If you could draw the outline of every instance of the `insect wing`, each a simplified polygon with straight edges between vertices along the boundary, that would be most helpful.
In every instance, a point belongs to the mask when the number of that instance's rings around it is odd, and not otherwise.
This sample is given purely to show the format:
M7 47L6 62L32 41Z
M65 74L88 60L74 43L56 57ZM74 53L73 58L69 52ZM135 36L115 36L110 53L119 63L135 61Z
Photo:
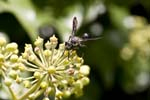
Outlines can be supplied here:
M78 22L76 17L73 18L72 30L72 34L70 35L75 36L75 34L77 30L77 26Z
M81 38L80 40L81 42L88 41L101 39L103 37L95 37L93 38Z

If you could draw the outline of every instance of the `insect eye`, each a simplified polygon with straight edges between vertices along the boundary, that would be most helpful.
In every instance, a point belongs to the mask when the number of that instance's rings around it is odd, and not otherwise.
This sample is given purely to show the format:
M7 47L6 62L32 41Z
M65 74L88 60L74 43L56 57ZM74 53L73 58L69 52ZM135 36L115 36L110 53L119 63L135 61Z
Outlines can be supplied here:
M88 37L90 36L86 33L84 33L82 37L84 39L90 38Z

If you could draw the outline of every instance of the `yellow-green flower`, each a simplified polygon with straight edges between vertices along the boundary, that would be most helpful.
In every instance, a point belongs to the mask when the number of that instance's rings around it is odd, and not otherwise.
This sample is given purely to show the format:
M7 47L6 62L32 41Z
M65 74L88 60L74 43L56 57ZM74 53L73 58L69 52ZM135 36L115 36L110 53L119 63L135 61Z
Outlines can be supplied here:
M0 72L4 80L6 78L7 74L14 78L15 78L17 74L16 74L15 70L16 70L15 68L17 67L17 63L16 63L18 60L18 54L17 56L18 52L18 45L15 43L7 43L7 41L5 40L6 39L1 37L0 40Z
M44 94L46 100L47 100L49 96L51 96L55 98L55 100L56 100L60 99L64 97L68 97L72 94L77 94L78 96L81 92L78 94L78 91L82 91L83 90L83 86L88 84L90 79L86 76L88 75L90 70L89 66L85 65L83 65L83 61L84 62L82 58L78 56L74 50L70 50L70 51L65 50L65 43L59 44L58 50L57 48L58 40L55 36L53 36L49 38L51 39L45 43L43 39L39 37L37 39L34 44L36 46L34 47L30 44L26 44L24 54L23 52L20 58L23 63L26 67L24 71L30 72L33 73L33 76L29 77L23 79L25 83L31 84L29 85L25 84L26 88L30 88L29 89L28 93L29 92L33 94L34 93L34 97L36 98L35 96L39 96L40 94ZM29 98L32 97L31 94ZM24 96L21 97L24 98Z

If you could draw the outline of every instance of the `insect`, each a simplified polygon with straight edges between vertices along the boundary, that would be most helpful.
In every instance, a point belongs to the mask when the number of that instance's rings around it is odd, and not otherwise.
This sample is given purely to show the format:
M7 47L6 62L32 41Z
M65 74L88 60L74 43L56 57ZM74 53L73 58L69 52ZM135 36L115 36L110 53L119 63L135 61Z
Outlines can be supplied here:
M78 22L76 17L74 17L73 20L72 27L72 31L70 36L69 37L68 41L66 42L65 43L66 50L74 50L80 48L78 47L82 47L86 46L82 43L89 40L96 40L101 38L97 37L99 38L89 38L89 35L86 33L84 33L82 37L75 36L77 30L77 26Z

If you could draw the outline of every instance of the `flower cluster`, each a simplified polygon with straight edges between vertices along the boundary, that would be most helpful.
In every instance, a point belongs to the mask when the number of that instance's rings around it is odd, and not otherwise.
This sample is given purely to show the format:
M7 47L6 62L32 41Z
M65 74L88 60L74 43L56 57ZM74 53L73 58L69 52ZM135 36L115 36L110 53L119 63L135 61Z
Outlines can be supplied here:
M150 64L149 62L150 56L150 26L147 25L147 26L142 27L137 29L133 29L129 36L129 40L122 49L121 52L121 57L125 63L123 68L124 68L124 75L122 76L126 76L128 77L124 77L124 79L123 83L127 91L133 89L135 91L139 91L139 87L142 90L149 87L150 69L149 71L150 67L149 68Z
M90 71L90 70L89 66L85 65L83 65L84 60L75 53L77 52L73 50L69 50L69 51L65 49L65 43L59 44L59 47L57 47L58 43L57 37L53 36L48 40L45 44L43 39L39 37L37 39L34 43L34 47L30 44L26 44L25 47L25 51L20 55L22 56L18 56L18 51L17 47L18 47L16 43L11 43L7 44L5 39L1 38L0 39L0 74L4 80L5 85L4 83L3 85L7 86L8 89L11 95L12 96L8 99L19 100L34 100L40 96L42 95L44 96L43 100L59 100L63 98L64 97L68 97L73 94L77 96L83 95L82 94L83 87L89 83L89 78L87 77Z
M30 95L27 97L30 99L34 99L39 96L39 95L44 94L45 97L44 100L49 100L48 97L54 98L54 100L59 100L63 97L68 97L72 94L78 95L78 96L82 94L82 92L83 86L87 85L89 82L89 78L86 76L88 75L90 70L89 66L85 65L83 65L83 59L77 55L75 51L66 51L65 49L65 45L64 43L59 45L58 49L56 49L58 42L57 38L55 36L51 36L49 41L47 41L44 45L43 39L39 37L38 38L34 43L35 47L33 48L31 44L26 44L24 53L22 53L21 60L22 58L22 63L26 66L25 71L31 72L34 75L32 76L24 79L24 86L29 89ZM27 95L25 95L21 97L23 98Z
M18 54L17 56L18 52L18 45L15 43L11 43L7 44L7 42L4 38L0 38L0 75L4 80L6 84L6 85L10 85L11 84L11 80L9 79L13 78L11 79L16 79L17 77L17 72L16 70L18 69L19 65L17 62L18 60Z
M11 97L12 98L9 98L10 99L14 99L15 100L15 97L16 97L13 91L12 87L14 82L18 82L17 81L19 77L19 74L22 68L21 67L22 63L20 61L19 63L18 50L18 46L17 44L13 42L11 43L7 43L6 39L2 37L0 39L0 74L1 84L0 82L1 87L0 92L1 92L5 89L3 88L4 84L8 89L10 91ZM4 95L0 95L0 97L2 96ZM7 97L6 100L7 98L8 100L8 95Z
M150 26L146 27L142 29L143 28L139 29L133 30L130 35L129 39L129 43L127 43L125 47L122 49L121 53L121 57L125 60L129 60L134 57L135 54L138 54L139 56L144 58L144 59L150 56L150 46L149 48L150 42L149 43L150 37L150 27L148 27Z

